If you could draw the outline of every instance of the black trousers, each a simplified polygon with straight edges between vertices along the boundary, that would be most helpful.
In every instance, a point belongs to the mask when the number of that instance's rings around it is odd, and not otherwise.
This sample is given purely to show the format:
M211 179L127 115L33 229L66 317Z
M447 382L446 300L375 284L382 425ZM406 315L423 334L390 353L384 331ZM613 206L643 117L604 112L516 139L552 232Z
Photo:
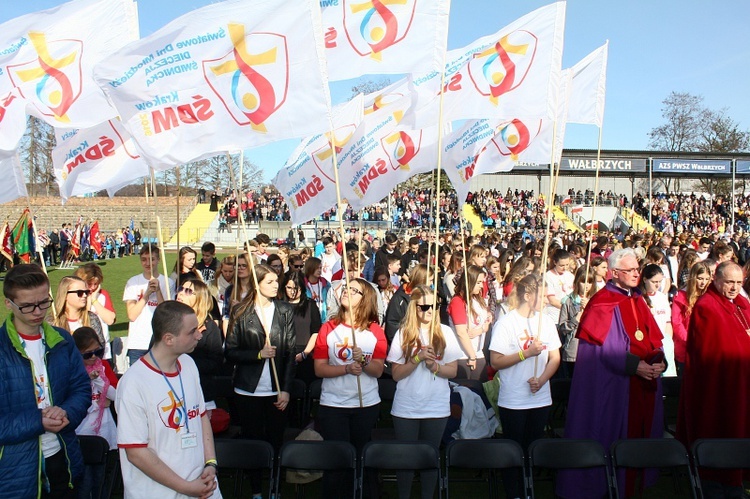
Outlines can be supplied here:
M273 447L276 455L278 456L283 440L284 433L288 423L288 412L279 410L273 405L277 400L277 396L258 397L238 395L235 400L243 438L255 440L263 440L270 443ZM262 493L262 474L259 470L250 473L252 494Z
M543 437L545 424L547 423L551 406L530 409L511 409L499 407L499 414L504 437L518 442L526 453L532 441ZM512 469L505 469L502 473L506 496L510 498L525 497L520 471Z
M64 451L60 450L54 455L44 459L44 473L49 484L49 493L43 484L41 497L44 499L76 499L77 495L76 491L69 487L71 480L69 473L67 460Z
M371 433L376 424L380 411L380 403L369 407L359 408L340 408L325 406L319 406L317 418L321 434L325 441L343 441L350 442L355 448L360 457L365 444L371 440ZM354 478L350 473L342 472L329 472L324 474L323 481L323 497L334 497L339 498L350 497ZM378 497L377 492L377 478L368 473L368 478L365 482L365 496L374 498Z

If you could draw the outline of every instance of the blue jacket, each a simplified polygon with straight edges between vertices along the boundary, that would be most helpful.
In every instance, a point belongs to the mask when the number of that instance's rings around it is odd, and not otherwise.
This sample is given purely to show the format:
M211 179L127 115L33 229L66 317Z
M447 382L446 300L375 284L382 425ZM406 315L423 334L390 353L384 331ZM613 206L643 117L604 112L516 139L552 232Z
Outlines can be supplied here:
M41 413L37 406L31 364L21 344L21 339L16 331L10 314L0 329L0 493L13 492L13 498L39 498L41 490L41 436L44 432ZM70 483L83 471L83 461L75 430L84 418L91 403L91 393L90 382L80 355L70 334L63 330L44 323L44 339L46 347L47 372L50 383L50 397L52 404L65 410L70 423L58 434L62 449L65 453L71 478Z

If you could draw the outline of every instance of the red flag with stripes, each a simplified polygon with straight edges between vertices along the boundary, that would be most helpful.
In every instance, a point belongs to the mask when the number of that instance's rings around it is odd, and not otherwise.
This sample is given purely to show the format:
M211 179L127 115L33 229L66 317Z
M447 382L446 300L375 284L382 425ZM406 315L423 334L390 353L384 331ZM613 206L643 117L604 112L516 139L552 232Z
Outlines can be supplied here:
M101 254L102 250L101 242L99 238L100 236L98 221L97 219L91 226L89 235L90 247L95 251L97 255Z

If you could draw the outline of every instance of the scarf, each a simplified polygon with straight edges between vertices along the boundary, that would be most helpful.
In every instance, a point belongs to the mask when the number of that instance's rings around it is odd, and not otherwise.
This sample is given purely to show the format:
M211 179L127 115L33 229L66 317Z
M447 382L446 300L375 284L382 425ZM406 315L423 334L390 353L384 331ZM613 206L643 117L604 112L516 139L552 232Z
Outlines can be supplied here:
M101 425L103 414L106 409L107 399L107 393L110 386L110 382L106 374L102 359L97 357L96 362L92 365L85 365L85 369L89 375L94 372L98 373L98 377L103 381L103 387L98 402L99 409L94 426L94 430L96 434L100 434ZM92 391L93 389L93 381L92 383Z

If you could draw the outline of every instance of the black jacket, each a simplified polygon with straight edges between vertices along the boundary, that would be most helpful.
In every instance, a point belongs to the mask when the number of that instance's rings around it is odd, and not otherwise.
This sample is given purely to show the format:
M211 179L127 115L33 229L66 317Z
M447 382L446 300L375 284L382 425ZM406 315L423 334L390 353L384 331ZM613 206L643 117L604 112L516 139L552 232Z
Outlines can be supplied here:
M405 315L410 299L410 294L405 291L403 285L397 289L397 290L389 301L385 316L385 332L388 343L390 345L397 331L399 330L401 322Z
M265 343L266 335L254 307L250 307L236 321L232 330L228 332L225 347L225 358L235 365L233 380L234 387L249 392L254 392L257 387L266 359L259 360L258 355ZM294 312L291 304L277 300L272 300L275 306L273 319L270 329L270 343L277 347L275 361L281 391L290 392L296 369L295 355L296 337L294 325ZM272 379L272 384L276 389L276 381Z

